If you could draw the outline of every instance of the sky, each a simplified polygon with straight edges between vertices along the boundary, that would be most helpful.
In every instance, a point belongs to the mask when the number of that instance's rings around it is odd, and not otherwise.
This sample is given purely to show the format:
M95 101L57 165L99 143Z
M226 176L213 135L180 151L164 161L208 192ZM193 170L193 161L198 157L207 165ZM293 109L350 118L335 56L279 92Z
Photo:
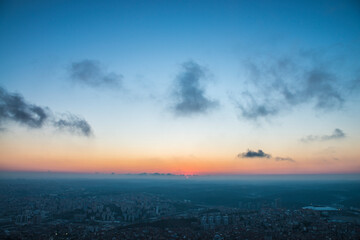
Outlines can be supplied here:
M120 173L166 173L192 175L360 173L360 4L356 1L138 1L5 1L0 2L0 171L43 172Z

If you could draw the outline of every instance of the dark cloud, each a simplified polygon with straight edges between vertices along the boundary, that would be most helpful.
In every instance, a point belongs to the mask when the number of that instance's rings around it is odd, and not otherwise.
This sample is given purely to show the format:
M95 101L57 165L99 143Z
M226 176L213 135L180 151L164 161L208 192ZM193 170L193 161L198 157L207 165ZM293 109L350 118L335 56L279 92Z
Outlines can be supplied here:
M88 136L92 135L92 131L91 127L86 120L82 119L77 116L70 114L65 115L67 116L63 116L63 118L55 121L53 123L55 127L61 130L66 130L69 132L81 135Z
M346 135L342 130L337 128L337 129L334 130L332 134L328 135L317 136L315 135L309 135L306 137L301 139L302 142L322 141L326 141L331 140L341 139L346 137Z
M238 155L239 158L271 158L271 155L265 153L261 150L256 151L248 150L249 151L239 154Z
M77 133L86 136L90 136L92 132L90 125L83 119L71 114L67 114L62 117L58 117L54 115L50 109L27 103L23 97L18 94L13 94L8 92L4 89L0 87L0 128L3 132L5 128L1 126L7 122L15 122L30 128L41 128L45 125L48 124L59 129L68 131L72 133Z
M203 84L207 80L206 75L204 68L194 62L190 61L186 62L182 65L183 71L179 73L176 79L176 87L174 95L176 99L174 110L177 115L191 115L200 113L204 113L213 108L218 106L218 102L213 100L208 99L205 95L205 92Z
M43 126L45 122L49 117L49 113L48 109L44 108L34 105L26 103L22 96L16 94L12 94L8 93L4 88L0 88L0 124L6 121L13 121L32 128L39 128Z
M236 156L239 158L263 158L272 159L272 157L275 161L290 162L295 163L295 160L289 157L277 157L273 158L271 155L266 153L259 149L258 151L247 150L247 152L241 153Z
M255 120L275 116L287 110L291 110L296 106L303 104L309 104L319 110L327 111L341 109L346 99L346 90L356 85L356 81L346 81L335 74L334 71L335 67L330 64L321 63L316 56L309 54L304 54L290 58L270 59L254 62L248 62L244 65L248 71L248 80L244 86L243 92L235 102L240 112L240 116L246 119Z
M121 87L123 76L112 72L106 72L105 70L98 61L90 60L85 60L81 61L72 63L69 69L70 75L72 79L76 82L87 85L93 87L107 87L111 88L115 87L117 88Z
M295 162L295 160L291 158L287 157L275 157L275 161L282 161Z

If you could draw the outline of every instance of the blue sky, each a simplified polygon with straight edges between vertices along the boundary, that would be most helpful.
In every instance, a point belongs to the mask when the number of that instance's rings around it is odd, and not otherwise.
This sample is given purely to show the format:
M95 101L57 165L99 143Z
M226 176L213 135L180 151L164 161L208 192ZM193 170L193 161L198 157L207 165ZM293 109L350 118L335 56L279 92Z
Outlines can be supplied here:
M119 171L149 170L184 172L181 165L188 165L192 172L214 172L215 166L227 165L218 171L259 172L303 172L319 171L325 161L331 172L340 167L341 171L360 170L358 162L360 152L354 148L360 139L359 119L360 39L360 5L354 1L82 1L3 1L0 6L0 85L9 96L19 93L26 103L50 109L52 122L38 129L33 129L8 113L1 116L2 131L1 144L8 149L1 157L2 169L19 169L8 161L18 161L27 166L35 159L50 159L42 162L48 169L72 170L72 165L61 161L53 166L54 158L77 161L79 157L106 155L114 168ZM268 169L259 167L264 159L256 160L254 166L235 156L248 150L256 151L261 149L273 157ZM91 137L79 136L79 125L71 115L87 121L92 130ZM84 72L73 66L84 67L86 62L88 67L84 71L95 73L88 78L82 78ZM345 136L321 141L334 133L339 128ZM279 166L275 157L281 159L290 158L296 161ZM109 171L99 163L90 170ZM156 167L143 169L139 167L144 161ZM41 153L43 143L50 149L48 153ZM20 151L31 151L26 156L14 154ZM313 135L311 143L300 141ZM15 135L22 142L16 147ZM64 158L64 150L73 149ZM133 165L126 163L132 158ZM109 84L109 79L117 84ZM74 170L82 170L75 165Z

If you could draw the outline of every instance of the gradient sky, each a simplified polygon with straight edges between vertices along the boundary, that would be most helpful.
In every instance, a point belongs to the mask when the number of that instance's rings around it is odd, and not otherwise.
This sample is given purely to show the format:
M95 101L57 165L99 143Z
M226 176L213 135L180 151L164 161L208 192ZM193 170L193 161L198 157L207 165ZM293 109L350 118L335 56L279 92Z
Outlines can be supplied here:
M103 1L0 1L0 171L43 171L129 173L154 172L184 174L233 174L360 173L360 4L355 1Z

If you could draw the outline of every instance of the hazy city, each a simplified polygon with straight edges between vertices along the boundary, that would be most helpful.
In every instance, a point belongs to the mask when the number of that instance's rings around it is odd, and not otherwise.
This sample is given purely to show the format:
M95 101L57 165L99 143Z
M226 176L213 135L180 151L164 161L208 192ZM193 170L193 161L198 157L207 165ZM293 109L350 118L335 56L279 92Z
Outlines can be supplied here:
M315 179L318 176L307 176L314 179L300 180L285 176L281 179L269 176L246 177L238 179L221 178L210 180L203 177L192 177L164 175L143 174L139 176L106 176L102 179L89 179L85 178L71 179L58 178L48 179L10 179L1 181L0 189L3 194L1 198L1 239L267 239L360 239L360 181L359 176L344 180ZM260 182L257 178L264 178Z
M0 240L93 240L356 240L360 239L360 0L34 0L0 0Z

